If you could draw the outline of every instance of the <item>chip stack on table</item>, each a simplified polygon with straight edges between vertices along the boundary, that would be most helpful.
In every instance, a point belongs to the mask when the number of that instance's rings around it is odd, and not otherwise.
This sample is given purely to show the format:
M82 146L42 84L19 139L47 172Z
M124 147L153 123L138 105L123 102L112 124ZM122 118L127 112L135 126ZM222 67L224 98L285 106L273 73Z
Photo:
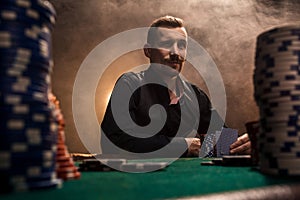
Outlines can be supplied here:
M49 97L50 101L54 107L54 115L56 120L58 124L58 135L57 146L56 165L56 169L57 177L62 179L65 180L75 179L79 179L81 175L74 163L74 162L69 152L65 142L65 131L64 133L65 122L59 103L58 99L56 97L53 93L49 93Z
M258 36L257 41L254 77L255 98L260 111L260 133L258 138L259 158L259 165L261 172L273 175L285 175L289 176L296 175L300 175L300 83L300 25L286 25L288 26L277 27L262 33Z
M48 97L48 93L51 87L51 73L53 65L51 50L51 32L54 26L56 13L53 7L48 1L36 0L1 0L0 5L0 114L0 185L0 193L7 192L13 192L33 190L45 188L55 188L61 186L62 181L56 177L55 167L57 132L57 124L54 118Z

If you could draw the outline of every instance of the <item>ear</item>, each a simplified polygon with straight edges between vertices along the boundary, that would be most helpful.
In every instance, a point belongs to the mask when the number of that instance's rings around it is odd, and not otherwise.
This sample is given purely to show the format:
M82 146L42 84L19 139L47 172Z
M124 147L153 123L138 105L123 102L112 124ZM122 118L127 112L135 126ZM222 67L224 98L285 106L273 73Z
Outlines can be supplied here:
M151 51L150 44L146 43L148 44L145 44L143 49L144 51L145 56L149 58L150 58L151 54Z

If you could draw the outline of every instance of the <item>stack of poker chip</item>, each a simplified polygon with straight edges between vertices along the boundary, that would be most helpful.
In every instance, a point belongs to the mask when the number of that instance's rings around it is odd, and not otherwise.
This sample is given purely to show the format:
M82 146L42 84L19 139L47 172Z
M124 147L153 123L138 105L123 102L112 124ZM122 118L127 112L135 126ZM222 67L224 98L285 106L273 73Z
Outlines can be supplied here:
M274 28L262 33L257 37L257 43L254 78L255 95L255 99L259 108L260 114L260 124L258 140L259 156L259 167L262 173L274 175L288 175L286 176L300 175L300 83L300 25L291 25Z
M65 134L64 130L65 126L65 121L60 106L59 101L56 96L52 93L49 93L49 98L54 108L54 115L56 120L58 124L58 136L57 145L56 166L56 171L57 177L62 179L65 180L75 179L79 179L81 175L77 167L76 167L72 157L71 157L65 142Z
M55 171L56 159L57 123L54 118L53 113L48 97L48 93L51 89L50 80L53 64L51 50L51 34L55 21L55 11L51 4L47 1L39 0L1 0L0 5L0 104L0 179L1 187L0 192L8 192L25 191L49 188L56 188L62 185L61 179L58 179Z

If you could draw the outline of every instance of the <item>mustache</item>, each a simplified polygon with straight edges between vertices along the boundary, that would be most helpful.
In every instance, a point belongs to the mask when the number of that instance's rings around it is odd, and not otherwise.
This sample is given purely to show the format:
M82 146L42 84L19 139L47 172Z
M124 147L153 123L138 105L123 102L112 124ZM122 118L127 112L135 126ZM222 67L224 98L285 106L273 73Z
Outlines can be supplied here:
M182 63L187 60L183 57L179 55L175 54L171 54L164 58L164 61L169 62L173 62L181 64Z

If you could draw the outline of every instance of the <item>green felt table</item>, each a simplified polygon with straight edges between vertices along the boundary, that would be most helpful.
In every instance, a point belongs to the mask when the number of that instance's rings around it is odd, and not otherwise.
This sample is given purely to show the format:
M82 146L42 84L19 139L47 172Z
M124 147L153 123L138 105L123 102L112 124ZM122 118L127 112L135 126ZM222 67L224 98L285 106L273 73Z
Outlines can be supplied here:
M221 192L242 190L266 186L270 186L279 184L300 183L299 179L292 177L280 177L264 175L252 167L205 166L199 164L204 160L198 158L182 158L177 160L163 170L154 172L144 173L129 173L116 171L108 172L82 172L79 180L69 180L62 183L62 188L56 189L50 189L30 192L26 192L0 195L0 199L28 199L32 200L37 199L71 200L79 199L83 200L90 199L164 199L175 198L199 195L204 195Z

